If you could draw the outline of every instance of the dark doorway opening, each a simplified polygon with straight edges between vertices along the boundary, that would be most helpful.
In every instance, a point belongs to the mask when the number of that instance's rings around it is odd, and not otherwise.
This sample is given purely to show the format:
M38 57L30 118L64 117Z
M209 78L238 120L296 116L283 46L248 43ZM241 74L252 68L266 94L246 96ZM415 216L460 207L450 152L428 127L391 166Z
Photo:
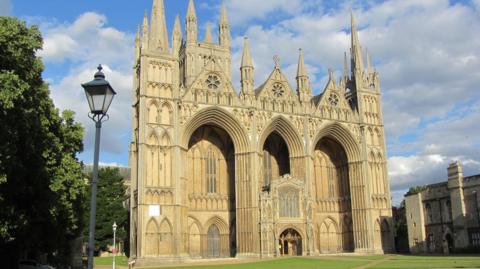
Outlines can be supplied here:
M302 240L301 235L295 230L291 228L287 229L283 232L282 233L279 238L279 243L280 255L283 256L302 256Z

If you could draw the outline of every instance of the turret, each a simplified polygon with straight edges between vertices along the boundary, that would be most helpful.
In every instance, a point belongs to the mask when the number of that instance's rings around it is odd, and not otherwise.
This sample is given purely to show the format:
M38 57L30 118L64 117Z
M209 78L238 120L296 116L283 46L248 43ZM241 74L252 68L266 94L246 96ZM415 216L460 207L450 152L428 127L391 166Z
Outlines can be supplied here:
M222 3L220 19L219 24L219 42L220 46L227 48L230 48L230 38L231 40L230 31L230 26L228 20L226 8L224 3Z
M243 49L242 60L240 69L241 73L241 79L242 93L248 95L253 95L254 77L254 69L249 49L248 40L245 36L244 41L244 45Z
M177 15L175 19L174 28L173 27L172 38L172 55L176 57L178 57L179 53L182 43L183 38L180 23L180 17Z
M190 0L188 6L186 17L186 42L189 43L196 43L197 41L198 29L197 18L194 4L193 0Z
M308 72L306 67L304 61L303 53L301 49L299 49L299 58L298 63L296 80L297 84L297 93L301 102L306 102L310 101L311 97L310 80L309 82Z
M163 0L154 0L152 9L151 18L150 29L149 42L149 46L150 50L154 50L166 53L168 53L169 49L167 28L166 26L164 8L164 4Z

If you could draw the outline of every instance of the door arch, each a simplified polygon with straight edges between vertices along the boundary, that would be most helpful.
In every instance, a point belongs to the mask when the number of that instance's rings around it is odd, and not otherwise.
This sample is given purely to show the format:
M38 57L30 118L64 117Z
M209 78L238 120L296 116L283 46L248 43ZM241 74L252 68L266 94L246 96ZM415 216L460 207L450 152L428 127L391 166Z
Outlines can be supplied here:
M302 256L302 238L300 234L296 230L292 228L288 228L283 231L280 235L278 242L279 245L280 255L285 256Z

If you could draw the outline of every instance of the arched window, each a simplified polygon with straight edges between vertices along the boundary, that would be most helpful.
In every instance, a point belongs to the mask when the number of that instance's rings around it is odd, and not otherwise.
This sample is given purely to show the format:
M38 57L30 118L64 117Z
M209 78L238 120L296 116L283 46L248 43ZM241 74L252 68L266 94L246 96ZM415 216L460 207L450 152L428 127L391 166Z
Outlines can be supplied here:
M216 193L216 169L217 171L216 155L212 148L209 148L207 153L206 164L206 170L205 168L206 173L207 191L207 193Z
M279 191L279 200L280 198L279 209L280 217L290 218L294 218L299 217L299 198L298 191L294 189L289 188L285 188Z

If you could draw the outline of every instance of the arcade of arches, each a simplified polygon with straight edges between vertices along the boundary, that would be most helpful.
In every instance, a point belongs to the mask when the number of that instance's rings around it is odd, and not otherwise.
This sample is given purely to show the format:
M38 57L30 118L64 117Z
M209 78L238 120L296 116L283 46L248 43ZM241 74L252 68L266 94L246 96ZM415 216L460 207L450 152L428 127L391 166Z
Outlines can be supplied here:
M247 257L278 257L284 255L315 255L340 252L383 253L393 249L391 211L379 77L373 68L363 69L361 50L356 29L352 29L351 68L339 81L331 70L325 90L314 97L303 54L300 50L295 89L282 71L279 57L274 57L273 67L268 79L255 88L253 62L246 39L241 66L241 89L236 89L233 81L229 27L225 8L220 16L218 43L207 37L205 42L197 39L198 26L193 0L189 4L184 37L178 20L172 32L172 45L168 41L163 0L154 0L151 18L146 18L136 39L132 99L132 140L129 148L131 173L130 200L130 253L138 266L200 258Z

